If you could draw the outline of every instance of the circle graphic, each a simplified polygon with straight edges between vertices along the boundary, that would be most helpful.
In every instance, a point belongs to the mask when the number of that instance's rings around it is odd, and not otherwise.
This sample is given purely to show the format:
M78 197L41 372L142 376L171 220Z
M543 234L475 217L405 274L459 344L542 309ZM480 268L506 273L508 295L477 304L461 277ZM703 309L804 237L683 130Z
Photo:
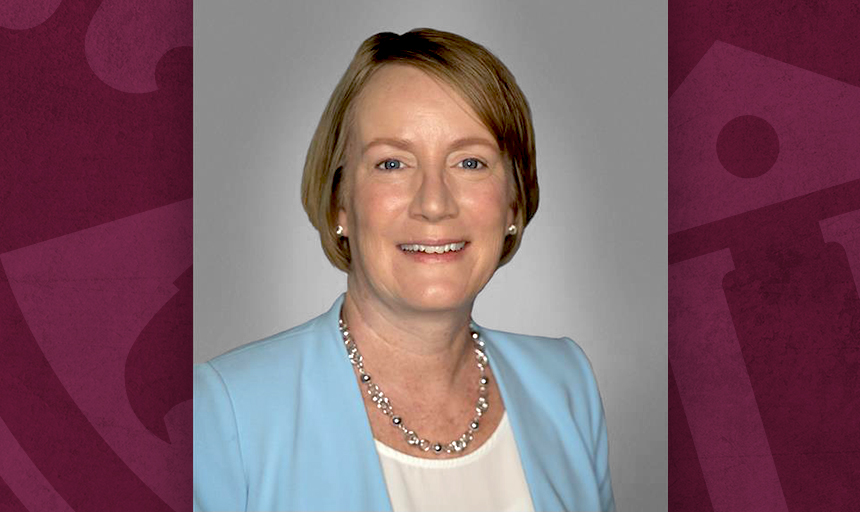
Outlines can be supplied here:
M751 115L743 115L735 118L728 122L721 130L718 136L716 146L718 158L723 167L733 175L743 178L753 178L761 176L770 170L776 162L779 152L779 139L773 126L765 120L759 117Z

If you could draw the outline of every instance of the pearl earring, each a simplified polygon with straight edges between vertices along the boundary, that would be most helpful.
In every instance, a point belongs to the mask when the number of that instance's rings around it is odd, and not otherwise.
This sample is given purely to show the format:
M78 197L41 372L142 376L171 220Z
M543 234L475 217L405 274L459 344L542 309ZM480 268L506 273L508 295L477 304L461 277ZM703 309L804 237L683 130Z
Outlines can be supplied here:
M508 235L512 235L510 236L516 235L517 231L517 227L513 224L511 224L507 229L507 231Z
M344 233L345 230L344 230L343 226L339 225L337 225L335 232L338 237L343 237Z

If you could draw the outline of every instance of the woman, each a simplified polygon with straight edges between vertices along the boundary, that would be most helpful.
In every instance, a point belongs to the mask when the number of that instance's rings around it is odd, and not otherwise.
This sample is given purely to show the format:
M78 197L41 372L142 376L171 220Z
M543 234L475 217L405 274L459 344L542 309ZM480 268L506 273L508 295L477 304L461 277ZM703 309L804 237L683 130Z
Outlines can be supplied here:
M522 336L481 328L470 322L474 300L496 270L513 256L538 203L532 123L527 102L507 69L488 50L455 34L420 28L401 35L380 33L364 41L330 99L308 151L302 187L303 204L331 262L347 274L347 292L323 315L297 328L236 349L195 368L194 510L614 510L604 416L594 377L583 351L570 340Z

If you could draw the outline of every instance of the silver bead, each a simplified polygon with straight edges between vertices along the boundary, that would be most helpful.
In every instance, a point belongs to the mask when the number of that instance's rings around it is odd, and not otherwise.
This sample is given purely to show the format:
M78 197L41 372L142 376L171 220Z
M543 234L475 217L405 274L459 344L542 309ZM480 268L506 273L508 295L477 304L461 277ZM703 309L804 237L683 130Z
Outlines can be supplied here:
M436 443L433 447L434 451L438 453L442 451L442 445L438 443Z
M402 423L402 419L398 416L394 416L392 419L392 423L395 425L399 425Z
M472 430L476 430L479 428L479 424L478 421L473 421L472 423L471 421L470 427Z
M489 383L489 379L487 377L483 376L482 376L480 380L480 384L482 385L486 385Z
M371 376L368 374L363 374L361 377L361 381L365 383L369 382L371 380Z

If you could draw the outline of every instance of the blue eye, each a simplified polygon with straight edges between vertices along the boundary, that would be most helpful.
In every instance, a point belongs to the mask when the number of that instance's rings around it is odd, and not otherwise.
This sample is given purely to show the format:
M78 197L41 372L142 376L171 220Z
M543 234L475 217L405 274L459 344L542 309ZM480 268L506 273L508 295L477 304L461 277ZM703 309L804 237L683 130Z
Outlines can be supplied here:
M377 169L389 171L402 169L404 164L400 161L395 159L387 159L376 165Z
M481 161L475 158L467 158L460 162L460 165L464 168L470 170L478 170L487 166Z

